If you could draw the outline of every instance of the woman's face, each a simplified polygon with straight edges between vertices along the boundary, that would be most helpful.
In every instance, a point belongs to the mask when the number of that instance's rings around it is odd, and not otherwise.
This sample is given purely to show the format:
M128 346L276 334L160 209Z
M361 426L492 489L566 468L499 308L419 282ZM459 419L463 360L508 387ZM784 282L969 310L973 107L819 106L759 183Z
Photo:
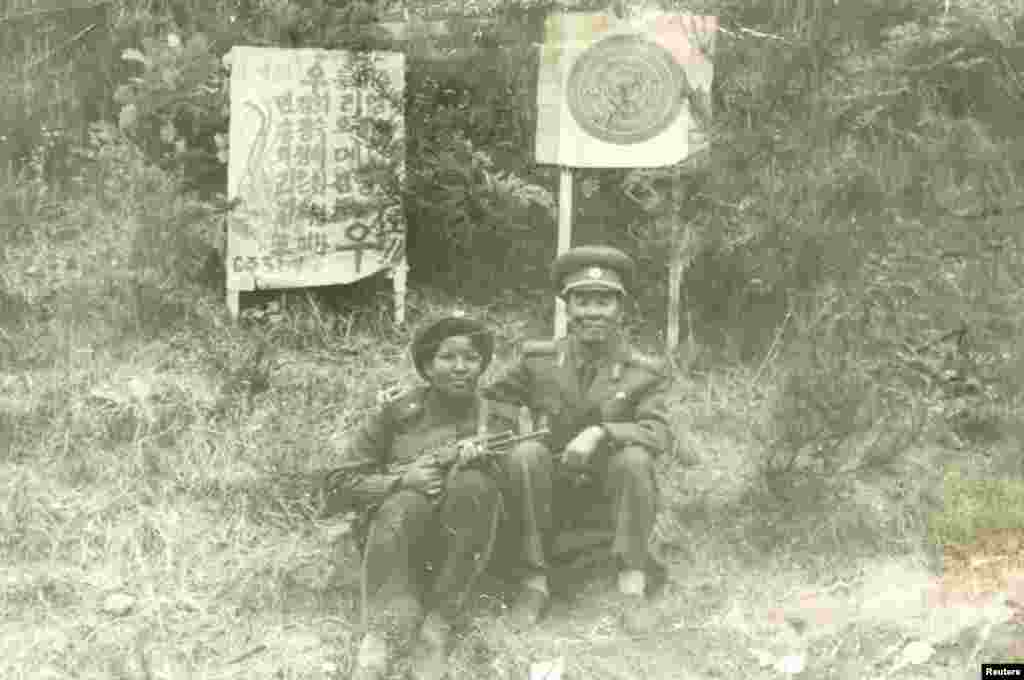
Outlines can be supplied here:
M451 336L441 342L433 359L426 366L424 371L429 382L444 394L451 397L465 397L475 393L483 368L483 358L467 336Z

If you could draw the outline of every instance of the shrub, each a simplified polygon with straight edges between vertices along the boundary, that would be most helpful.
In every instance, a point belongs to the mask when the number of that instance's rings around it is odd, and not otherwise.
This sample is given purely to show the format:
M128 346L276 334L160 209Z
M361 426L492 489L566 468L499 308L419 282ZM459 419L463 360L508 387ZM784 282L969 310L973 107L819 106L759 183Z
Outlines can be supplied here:
M950 470L944 478L943 508L932 516L930 524L935 541L940 544L965 544L975 539L981 530L1004 529L1024 529L1024 478L994 478L990 476L966 471L958 467Z

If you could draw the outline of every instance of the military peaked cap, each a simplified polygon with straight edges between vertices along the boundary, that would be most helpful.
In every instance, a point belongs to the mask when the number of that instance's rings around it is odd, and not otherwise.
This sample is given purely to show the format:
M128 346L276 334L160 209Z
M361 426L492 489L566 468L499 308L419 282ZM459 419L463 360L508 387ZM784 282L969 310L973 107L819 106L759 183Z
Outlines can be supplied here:
M468 336L483 359L483 367L485 371L493 356L494 346L494 336L490 329L481 321L471 318L460 312L455 312L450 315L436 319L420 328L415 334L412 345L412 355L414 364L421 377L426 378L424 369L434 357L441 343L447 338L455 336Z
M620 250L607 246L589 245L572 248L555 259L552 268L553 281L559 296L565 296L570 290L585 289L613 290L626 295L632 288L635 272L635 265L631 257Z

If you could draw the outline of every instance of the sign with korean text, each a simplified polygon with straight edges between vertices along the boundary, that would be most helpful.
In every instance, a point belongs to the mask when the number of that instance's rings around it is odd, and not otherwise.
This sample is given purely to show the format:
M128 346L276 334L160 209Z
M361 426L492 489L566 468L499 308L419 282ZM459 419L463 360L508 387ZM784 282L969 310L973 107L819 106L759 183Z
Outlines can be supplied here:
M673 165L708 146L706 125L710 112L710 91L713 75L713 46L718 26L716 17L649 12L621 19L607 13L554 13L547 20L545 41L541 48L538 88L537 162L572 167L655 167Z
M404 55L393 53L359 54L329 50L235 47L231 55L231 73L228 194L237 203L228 220L227 257L227 286L229 290L273 289L350 283L389 268L405 264L405 228L399 191L394 190L404 174L402 95L404 84Z

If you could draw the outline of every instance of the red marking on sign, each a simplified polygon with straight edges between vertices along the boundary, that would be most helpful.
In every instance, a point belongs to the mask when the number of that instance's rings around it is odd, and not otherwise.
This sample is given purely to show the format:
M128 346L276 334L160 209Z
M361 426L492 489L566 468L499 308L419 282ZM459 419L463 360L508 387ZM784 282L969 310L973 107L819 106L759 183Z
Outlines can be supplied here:
M657 41L672 53L679 63L696 63L705 61L708 57L690 41L690 36L700 33L712 33L718 30L717 17L711 16L677 15L661 15L654 21L654 35ZM698 44L703 41L697 40Z

